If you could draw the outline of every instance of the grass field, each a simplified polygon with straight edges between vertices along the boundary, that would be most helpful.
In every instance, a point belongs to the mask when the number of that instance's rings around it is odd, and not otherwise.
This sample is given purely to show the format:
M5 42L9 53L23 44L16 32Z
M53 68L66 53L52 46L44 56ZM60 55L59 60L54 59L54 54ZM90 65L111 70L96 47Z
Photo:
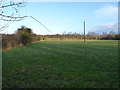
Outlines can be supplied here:
M85 42L79 41L44 41L36 43L34 43L25 47L26 46L16 48L9 50L4 50L3 53L3 65L2 63L3 69L3 79L2 77L3 83L3 88L7 88L11 87L18 88L53 88L51 87L62 88L64 87L73 88L117 88L118 86L118 41L107 40L105 41L88 41L84 43Z

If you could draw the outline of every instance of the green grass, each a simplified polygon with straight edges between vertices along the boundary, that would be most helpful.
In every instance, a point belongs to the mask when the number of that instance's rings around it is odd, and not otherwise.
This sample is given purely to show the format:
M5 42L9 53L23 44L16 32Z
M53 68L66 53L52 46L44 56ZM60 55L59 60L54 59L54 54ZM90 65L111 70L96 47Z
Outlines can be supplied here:
M72 88L117 88L118 86L118 41L114 41L110 40L102 41L88 41L84 43L83 41L41 41L43 42L34 43L25 47L20 47L10 50L4 50L3 53L3 79L2 77L3 83L3 88L7 88L11 87L18 88L54 88L52 87L61 88L65 87Z

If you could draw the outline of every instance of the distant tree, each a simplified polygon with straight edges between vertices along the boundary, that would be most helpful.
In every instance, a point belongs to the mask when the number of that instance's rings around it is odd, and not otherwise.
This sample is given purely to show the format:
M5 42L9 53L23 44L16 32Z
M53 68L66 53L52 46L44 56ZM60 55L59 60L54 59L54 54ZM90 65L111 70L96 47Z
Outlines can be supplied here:
M71 32L66 33L69 35L70 35L73 33Z
M102 32L101 39L108 39L106 38L107 36L107 32Z
M107 36L107 38L111 40L115 39L115 37L116 33L114 31L110 31L110 32Z
M98 39L99 38L99 34L95 32L88 32L87 34L87 38L90 39Z
M93 39L92 32L88 32L86 36L87 36L87 39Z
M116 34L115 37L116 40L120 40L120 34Z
M61 34L64 35L66 34L66 31L65 31Z
M105 36L107 35L107 32L102 32L102 35Z
M115 35L116 33L114 31L110 31L109 35L110 34L111 35Z

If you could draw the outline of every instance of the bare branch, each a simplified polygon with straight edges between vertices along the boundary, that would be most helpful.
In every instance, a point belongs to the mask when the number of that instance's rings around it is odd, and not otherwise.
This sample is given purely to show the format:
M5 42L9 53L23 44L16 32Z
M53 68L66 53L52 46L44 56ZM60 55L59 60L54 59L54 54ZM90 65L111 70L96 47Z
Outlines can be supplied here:
M0 16L10 18L23 18L28 16L18 17L14 17L1 14L0 15Z
M3 5L0 3L2 6L0 6L0 9L3 9L1 10L0 11L0 19L1 21L5 21L10 22L0 28L0 31L4 28L8 26L8 25L12 20L12 22L16 21L20 21L27 17L29 17L33 19L39 23L41 25L48 31L51 33L52 33L49 29L38 20L32 16L14 16L14 13L13 13L10 15L5 15L3 11L4 8L8 8L11 7L15 10L13 11L16 11L16 14L18 12L18 8L16 7L23 7L20 5L22 5L26 2L19 2L17 3L10 1L11 2L7 5Z
M12 7L13 6L22 7L20 5L24 4L24 2L15 3L13 2L12 4L6 5L1 6L0 8Z
M19 17L8 16L1 14L0 15L1 16L5 17L10 18L10 20L8 19L2 19L0 20L7 21L20 21L25 18L28 17L32 18L33 19L39 23L41 25L47 30L51 33L52 33L49 29L38 20L35 18L31 16L27 16Z
M24 19L16 19L12 20L2 19L0 20L6 21L10 21L14 22L15 21L20 21Z
M0 29L0 31L9 26L8 25L12 20L12 22L17 21L19 21L23 19L25 17L21 17L19 16L15 17L14 15L15 11L17 14L19 10L18 8L20 7L24 7L24 2L25 4L24 0L23 0L19 2L14 2L14 0L9 1L1 0L0 1L0 21L6 21L7 23L6 24L2 26L1 24ZM6 15L4 12L4 8L13 8L14 12L9 15ZM3 3L6 2L8 3Z
M10 21L8 21L4 26L0 27L0 31L2 31L6 29L9 25Z

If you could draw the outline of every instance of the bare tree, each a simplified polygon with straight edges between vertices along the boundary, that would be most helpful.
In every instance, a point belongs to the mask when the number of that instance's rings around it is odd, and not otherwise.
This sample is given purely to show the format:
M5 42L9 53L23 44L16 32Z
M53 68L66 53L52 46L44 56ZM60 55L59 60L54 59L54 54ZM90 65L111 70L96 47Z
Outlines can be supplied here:
M20 21L21 20L25 18L25 16L21 16L19 12L19 10L21 7L25 7L25 1L23 0L24 1L15 2L14 0L8 1L10 0L0 0L0 31L2 31L6 28L7 28L10 22ZM3 26L1 22L4 22L4 24Z
M25 7L25 5L26 5L24 0L21 1L19 0L19 2L15 2L14 0L8 1L10 0L6 1L8 0L0 0L0 31L2 31L6 28L7 28L10 22L20 21L27 17L29 17L33 19L39 23L41 25L48 31L51 33L51 31L44 25L38 20L32 16L21 16L19 12L19 10L21 7ZM1 22L5 22L4 25L1 25ZM5 9L7 9L7 13L6 14ZM9 10L9 14L8 12Z

